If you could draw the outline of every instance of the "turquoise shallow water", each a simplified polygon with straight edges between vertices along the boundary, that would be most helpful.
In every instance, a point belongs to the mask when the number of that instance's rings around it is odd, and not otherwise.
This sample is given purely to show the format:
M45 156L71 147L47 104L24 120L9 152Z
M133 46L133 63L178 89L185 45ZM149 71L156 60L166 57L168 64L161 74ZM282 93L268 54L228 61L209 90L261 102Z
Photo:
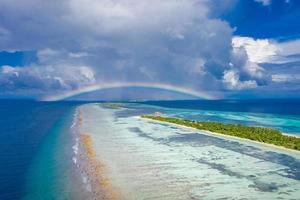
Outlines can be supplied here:
M117 188L122 188L124 196L129 195L130 199L205 199L228 198L232 197L226 191L232 191L236 198L255 199L259 197L265 199L275 199L281 197L285 199L297 199L300 175L299 157L290 153L255 145L226 140L158 123L151 123L138 120L135 116L152 113L158 111L173 116L201 120L221 121L228 123L239 123L277 128L287 133L298 134L300 129L299 115L288 112L279 113L245 112L233 110L227 111L193 108L174 108L132 103L125 103L126 109L117 110L107 109L93 109L88 111L87 119L89 124L86 128L88 133L92 133L99 159L103 160L109 165L111 180L115 183ZM74 162L76 145L76 135L70 127L74 121L74 114L77 107L84 103L60 102L52 103L24 101L0 101L0 200L23 199L90 199L85 180Z
M300 117L296 116L283 115L269 114L247 113L241 112L230 112L208 111L179 111L167 112L171 115L179 117L192 119L196 120L213 121L218 121L228 123L236 123L248 125L253 126L259 126L273 128L278 129L283 132L298 135L300 135Z
M53 199L71 199L72 194L72 190L67 190L67 186L71 184L70 177L70 171L68 171L72 165L69 153L72 145L71 141L70 125L70 121L72 121L72 117L71 112L69 115L65 115L53 126L49 133L44 140L40 149L38 153L31 164L31 165L27 174L25 194L23 199L26 200Z
M156 107L144 107L117 110L104 108L99 105L86 105L81 107L83 113L84 123L82 130L92 136L97 154L97 158L106 164L109 178L124 199L298 199L300 195L300 154L256 144L238 140L229 140L225 138L212 136L207 133L146 120L138 118L138 115L155 111L170 112Z
M243 124L253 126L259 126L273 128L278 129L283 132L291 134L300 135L300 115L293 115L286 113L277 114L277 113L270 114L270 113L244 112L220 111L216 110L196 109L192 109L172 108L156 106L141 104L132 104L128 106L130 107L138 109L142 112L142 110L146 110L150 112L158 111L171 116L189 119L203 121L215 121L227 123L239 124Z
M71 157L73 137L70 131L70 126L73 120L73 113L78 103L64 102L51 103L26 101L0 101L0 198L2 200L28 199L32 200L39 199L71 199L74 194L80 193L80 184L70 184L76 181L76 175L73 171Z
M79 170L74 163L74 145L76 142L76 138L73 127L75 124L76 108L74 107L71 111L61 116L61 117L51 129L44 140L38 153L32 162L27 174L25 191L22 200L38 200L43 199L48 200L75 200L90 199L86 189L86 185L82 182L82 176Z

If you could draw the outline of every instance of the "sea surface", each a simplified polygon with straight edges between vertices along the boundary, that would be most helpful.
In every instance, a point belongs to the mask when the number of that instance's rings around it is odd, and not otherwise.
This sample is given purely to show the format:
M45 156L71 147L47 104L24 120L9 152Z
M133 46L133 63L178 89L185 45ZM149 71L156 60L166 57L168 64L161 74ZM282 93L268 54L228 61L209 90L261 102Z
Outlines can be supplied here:
M78 104L66 102L53 103L13 100L2 100L0 103L0 200L19 199L68 199L71 195L72 190L67 190L67 186L70 182L71 172L68 167L72 164L70 154L69 156L72 143L72 136L70 132L70 126L73 119L74 110Z
M263 99L261 100L228 100L206 101L155 101L143 102L143 104L148 105L157 106L164 109L164 112L169 115L196 120L205 121L217 121L227 123L231 123L266 127L278 129L285 133L300 135L300 99Z
M116 189L124 199L255 199L300 199L300 161L299 154L248 143L216 137L187 129L141 120L136 116L158 112L172 116L207 121L219 121L227 123L236 123L275 128L289 134L300 135L300 104L299 100L227 101L179 101L131 102L123 103L124 109L110 109L100 104L92 102L41 102L14 100L0 100L0 199L87 199L89 192L81 173L77 168L74 149L77 136L74 132L74 121L78 109L82 110L84 118L84 126L82 131L92 136L97 154L97 158L107 165L108 175Z

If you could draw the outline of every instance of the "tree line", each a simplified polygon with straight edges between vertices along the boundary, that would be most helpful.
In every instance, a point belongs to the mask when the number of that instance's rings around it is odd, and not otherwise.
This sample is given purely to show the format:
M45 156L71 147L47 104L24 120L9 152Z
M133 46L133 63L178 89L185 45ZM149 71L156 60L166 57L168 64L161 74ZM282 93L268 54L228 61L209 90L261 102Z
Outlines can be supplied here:
M300 138L286 135L282 134L279 130L268 128L248 126L243 125L239 124L226 124L218 122L212 122L196 121L184 119L168 117L163 116L151 115L144 115L141 117L150 119L182 125L189 127L195 128L201 130L205 130L222 134L244 138L249 139L255 141L281 146L287 148L296 150L300 150Z

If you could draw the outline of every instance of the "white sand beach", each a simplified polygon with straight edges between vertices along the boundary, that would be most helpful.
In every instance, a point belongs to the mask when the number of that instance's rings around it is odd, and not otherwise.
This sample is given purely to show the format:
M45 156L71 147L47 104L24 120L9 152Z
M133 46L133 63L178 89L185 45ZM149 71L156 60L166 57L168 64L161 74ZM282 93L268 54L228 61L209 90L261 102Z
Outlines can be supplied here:
M79 130L90 136L95 154L95 158L105 166L105 174L106 180L117 195L113 198L121 199L227 199L297 199L300 194L299 168L300 164L299 154L247 141L215 134L169 124L159 123L134 117L119 117L115 114L119 110L106 109L97 104L89 104L80 107L82 114L82 126Z

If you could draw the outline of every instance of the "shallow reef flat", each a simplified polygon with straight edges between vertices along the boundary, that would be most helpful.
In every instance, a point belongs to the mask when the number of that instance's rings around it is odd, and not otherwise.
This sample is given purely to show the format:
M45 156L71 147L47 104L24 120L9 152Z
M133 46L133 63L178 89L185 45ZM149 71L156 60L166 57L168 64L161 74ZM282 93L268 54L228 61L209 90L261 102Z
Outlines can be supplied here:
M237 124L228 124L216 122L198 121L184 119L165 116L159 115L144 115L140 117L144 119L150 120L173 124L177 126L187 128L191 128L198 132L198 130L205 131L211 135L217 135L221 137L225 138L229 137L233 139L248 140L248 142L255 142L260 143L274 147L281 148L285 150L296 151L300 151L300 137L283 134L278 130L274 129L266 128L262 127L248 126Z
M124 112L127 108L115 109L104 108L99 104L88 104L80 107L81 115L80 132L85 134L81 141L86 140L86 146L91 149L87 151L86 155L90 154L94 162L105 166L105 170L100 172L105 174L105 181L109 183L110 188L118 195L112 198L119 199L300 199L300 154L293 154L287 151L281 151L245 142L212 136L204 132L189 129L168 124L141 119L132 115L119 115L118 112ZM101 178L97 186L103 189ZM92 173L90 177L96 175Z

